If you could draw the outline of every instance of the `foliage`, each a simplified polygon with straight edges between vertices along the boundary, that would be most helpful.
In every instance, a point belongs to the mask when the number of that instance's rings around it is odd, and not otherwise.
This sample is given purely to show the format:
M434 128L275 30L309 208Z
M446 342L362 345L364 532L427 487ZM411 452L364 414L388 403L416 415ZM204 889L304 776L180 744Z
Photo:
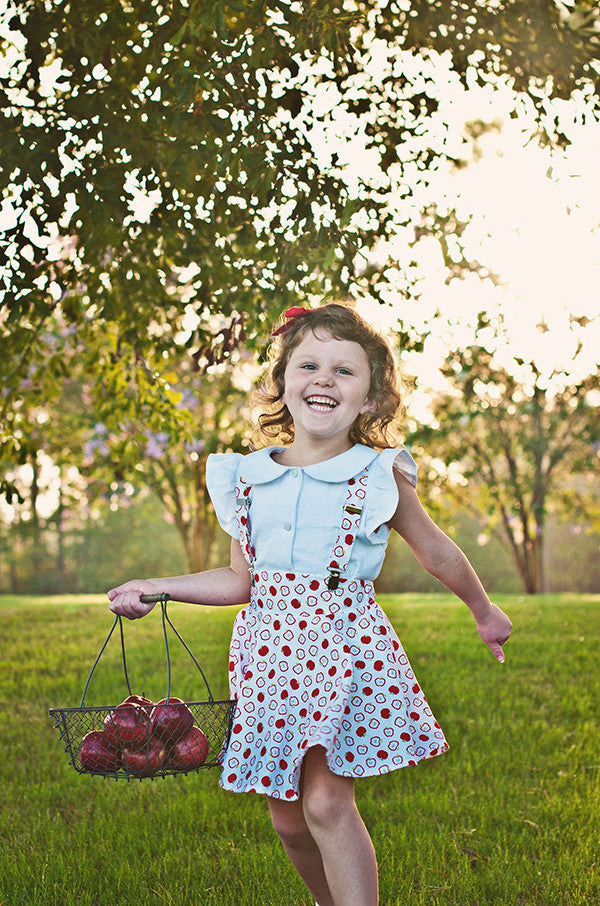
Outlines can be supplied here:
M377 32L378 36L390 41L397 40L398 24L402 21L404 46L419 50L425 47L452 54L454 66L464 79L471 77L483 83L504 76L509 78L517 92L528 94L543 117L548 97L566 98L588 81L597 93L600 85L597 63L600 52L600 31L598 27L598 10L594 0L579 0L573 4L550 0L507 0L497 3L480 0L471 4L465 0L419 0L411 3L404 17L400 11L401 4L386 4Z
M458 508L468 508L479 520L484 531L492 531L508 545L528 594L544 589L543 568L547 518L549 512L586 522L591 530L600 532L600 510L595 494L589 492L599 475L600 434L598 381L600 370L578 378L556 367L550 374L542 372L533 360L517 359L508 366L493 349L488 335L487 343L451 351L442 370L449 388L432 402L433 423L415 430L412 442L435 451L428 459L429 496L434 504L442 489ZM489 334L491 326L483 319L480 332Z
M187 366L162 375L167 389L174 398L177 418L168 418L168 412L158 417L140 402L131 406L131 412L122 412L120 395L107 394L116 412L105 409L107 424L98 423L84 445L82 471L88 482L88 492L91 497L102 495L111 499L115 508L129 488L148 489L161 501L166 517L177 529L182 545L187 572L196 572L209 566L219 531L205 480L206 460L211 453L226 451L248 452L248 415L246 408L246 392L235 382L233 368L216 366L203 376ZM243 371L243 363L238 362L238 372ZM108 428L117 423L117 429Z
M10 40L27 44L9 73L3 99L10 127L3 155L3 187L16 215L9 232L5 276L11 329L20 333L21 348L59 306L69 324L91 318L116 325L119 342L143 351L151 344L170 351L189 304L199 314L249 311L260 322L262 310L284 306L296 284L322 289L322 278L313 271L325 251L333 274L343 269L335 254L342 233L319 224L304 230L312 199L334 198L338 215L349 200L344 185L316 168L307 138L288 124L293 97L281 82L299 67L293 56L318 52L316 42L330 9L314 10L305 21L310 30L292 41L290 25L271 7L253 3L174 4L172 8L154 0L134 5L96 2L87 5L31 3L16 13ZM330 27L342 43L347 22L332 20ZM146 212L135 216L140 197L149 203Z
M410 219L410 199L438 158L450 155L442 136L434 143L429 129L438 109L440 54L465 85L506 79L531 100L548 140L565 140L547 102L581 90L594 100L598 87L598 35L592 0L579 0L573 8L547 0L508 0L500 4L452 2L288 2L284 0L204 0L123 2L53 3L31 1L10 7L2 22L4 63L0 99L5 124L0 175L4 219L2 339L9 347L3 378L4 410L18 398L32 358L44 359L36 340L57 312L68 327L78 326L86 349L106 340L96 371L119 350L143 367L148 355L180 357L179 335L184 328L188 348L210 346L214 328L207 315L218 312L233 325L246 312L251 340L296 297L370 291L377 297L398 271L367 265L369 248ZM354 147L369 150L374 175L347 175ZM190 311L197 316L192 330L183 327ZM410 275L404 274L400 289L410 292Z
M11 593L53 595L64 593L99 593L122 582L124 578L137 575L168 575L184 573L186 567L181 541L175 528L166 522L161 503L149 494L141 494L122 500L118 510L94 506L86 511L80 500L78 508L62 513L62 524L58 526L56 518L41 519L35 552L29 524L18 516L7 526L0 524L0 590ZM34 555L39 570L33 570Z
M106 362L99 384L79 368L62 382L57 402L30 399L31 410L13 410L16 459L3 463L5 480L12 488L12 530L5 543L7 563L14 571L11 588L21 587L19 562L28 558L43 587L81 587L81 570L73 562L73 536L79 533L93 544L90 522L104 523L107 512L126 508L145 491L151 491L162 504L164 517L177 529L187 572L205 569L211 562L218 531L205 482L206 459L211 452L246 449L249 417L244 412L246 393L240 386L245 365L236 354L236 372L229 366L214 366L202 375L194 368L191 359L160 373ZM38 502L45 494L43 518ZM54 538L44 555L44 540ZM114 581L122 580L125 574L122 570ZM151 390L139 385L142 379ZM141 558L150 565L152 558ZM122 550L131 559L132 553Z

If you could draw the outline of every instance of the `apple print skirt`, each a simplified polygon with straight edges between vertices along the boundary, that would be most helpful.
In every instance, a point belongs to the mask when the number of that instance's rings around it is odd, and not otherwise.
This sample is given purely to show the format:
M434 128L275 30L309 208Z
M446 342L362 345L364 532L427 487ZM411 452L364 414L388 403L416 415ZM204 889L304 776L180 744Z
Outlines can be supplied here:
M426 701L395 631L374 598L372 582L360 579L345 579L343 574L358 527L367 470L359 477L350 481L340 532L327 568L321 576L279 571L254 571L250 604L239 612L234 623L229 662L231 697L237 699L237 708L228 747L222 756L221 786L230 791L263 793L279 799L298 800L302 760L309 747L323 746L331 772L353 778L383 774L445 752L449 746ZM251 567L254 560L248 515L249 486L239 482L236 509L242 547Z

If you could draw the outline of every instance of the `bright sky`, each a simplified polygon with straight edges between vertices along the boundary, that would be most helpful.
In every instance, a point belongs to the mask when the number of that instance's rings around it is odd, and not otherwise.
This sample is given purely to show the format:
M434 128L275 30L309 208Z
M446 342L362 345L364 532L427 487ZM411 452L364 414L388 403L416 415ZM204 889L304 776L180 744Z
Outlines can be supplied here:
M449 344L463 346L472 341L478 311L502 312L510 337L510 348L503 351L506 360L516 354L534 360L547 374L560 365L570 369L580 334L585 346L578 359L578 374L589 373L600 359L600 180L597 173L600 156L600 124L589 120L582 124L583 98L556 107L568 126L572 144L566 151L542 149L536 140L530 140L531 119L509 119L510 94L476 89L466 92L455 88L449 95L445 115L462 134L465 122L481 118L487 122L497 121L500 128L479 137L475 146L477 154L465 169L441 169L434 178L432 195L455 207L462 219L473 218L464 236L468 255L499 276L503 285L497 287L475 275L445 284L446 273L437 241L425 239L410 251L403 237L391 248L400 262L406 255L420 263L420 299L412 304L390 295L391 308L381 313L380 306L364 303L361 311L393 328L397 311L415 325L423 324L439 308L443 316L426 346L425 354L411 358L409 367L432 386L436 386L435 369ZM583 334L570 330L569 315L593 319Z
M478 312L502 312L511 345L503 353L507 360L516 354L531 359L546 373L559 366L570 368L580 335L570 329L569 315L596 319L585 331L583 353L578 356L579 373L594 369L600 346L600 213L600 126L589 114L590 100L583 89L571 102L555 102L548 117L558 116L572 143L567 150L541 148L534 136L535 126L531 101L522 100L519 118L510 118L516 102L508 87L477 86L474 77L467 91L449 65L448 58L434 55L427 61L373 38L368 50L362 81L380 86L389 72L408 74L415 90L435 91L441 106L433 116L422 121L411 140L412 149L430 147L469 161L469 165L459 170L448 165L431 174L428 188L413 181L409 200L401 190L391 204L397 206L400 222L407 212L415 214L430 202L456 209L461 219L472 220L464 238L468 257L478 261L501 279L500 287L475 275L445 284L447 274L436 239L425 239L412 249L413 229L400 229L397 236L375 250L375 259L382 263L388 258L397 263L396 288L387 294L388 307L362 300L358 309L372 321L393 329L399 314L408 325L424 326L438 309L443 313L422 354L410 360L409 368L435 387L435 371L449 345L463 346L471 342ZM305 99L304 114L293 125L304 130L327 167L334 151L342 167L339 174L357 196L361 180L386 185L386 177L377 170L378 152L365 149L364 122L340 104L341 98L334 81L327 81ZM419 300L407 303L401 292L408 261L419 263ZM464 144L465 124L478 120L497 125L468 146ZM329 65L324 57L316 64L326 75Z

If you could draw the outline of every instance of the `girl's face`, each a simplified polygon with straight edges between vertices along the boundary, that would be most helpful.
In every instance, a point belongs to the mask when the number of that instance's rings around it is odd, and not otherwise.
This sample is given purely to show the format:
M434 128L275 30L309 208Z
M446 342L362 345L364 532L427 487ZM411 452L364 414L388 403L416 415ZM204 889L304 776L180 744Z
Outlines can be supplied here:
M309 331L290 356L285 372L285 387L282 401L286 404L294 423L295 444L308 442L327 443L342 452L349 447L349 431L358 415L374 408L374 404L368 400L371 378L369 361L363 348L356 342L338 339L327 333L322 333L318 336Z

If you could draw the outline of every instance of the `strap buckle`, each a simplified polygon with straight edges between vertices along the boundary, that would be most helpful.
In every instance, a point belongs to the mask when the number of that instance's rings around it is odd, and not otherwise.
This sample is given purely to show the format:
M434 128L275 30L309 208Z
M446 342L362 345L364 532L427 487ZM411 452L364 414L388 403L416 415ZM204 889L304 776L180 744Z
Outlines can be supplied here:
M358 515L362 513L362 507L360 507L352 505L345 505L344 510L348 513L352 515Z
M327 582L327 586L329 590L334 590L338 588L340 583L340 569L330 568L329 571L330 575Z

